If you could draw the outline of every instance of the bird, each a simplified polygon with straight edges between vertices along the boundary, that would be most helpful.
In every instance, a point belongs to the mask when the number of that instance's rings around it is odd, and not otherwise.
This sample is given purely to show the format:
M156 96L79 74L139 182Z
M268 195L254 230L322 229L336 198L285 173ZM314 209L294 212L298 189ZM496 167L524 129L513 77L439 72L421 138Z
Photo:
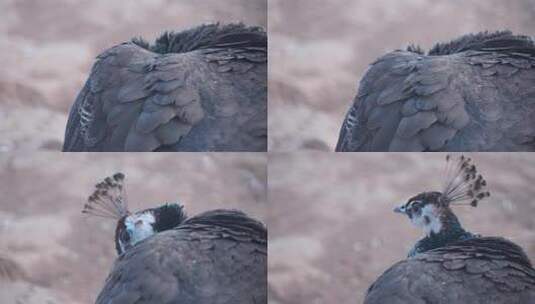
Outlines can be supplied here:
M486 181L478 171L471 159L462 155L457 157L447 156L447 177L442 191L421 192L393 210L407 216L413 225L424 231L425 236L412 247L406 259L396 263L384 272L368 289L364 302L366 304L388 303L393 304L411 303L455 304L459 303L483 304L494 304L509 303L524 304L535 303L535 270L526 254L520 246L502 237L490 237L472 233L464 229L451 207L461 205L478 206L479 202L490 196Z
M236 23L224 24L216 23L203 25L177 32L165 32L151 44L141 38L134 38L130 41L111 47L98 55L88 78L71 107L65 131L63 151L190 151L267 151L267 34L263 28Z
M99 182L81 211L88 215L116 219L115 243L118 256L96 300L95 304L146 304L150 303L173 304L188 303L192 304L267 303L267 230L261 222L250 217L241 211L220 209L207 211L192 217L187 216L182 205L176 204L164 204L158 207L134 212L129 212L124 183L125 177L124 173L117 173Z
M384 151L438 151L455 152L478 151L535 151L535 122L531 118L535 113L535 45L532 38L507 31L486 32L462 36L447 43L438 43L425 54L420 47L412 45L405 50L397 50L386 54L371 64L360 82L358 92L343 121L335 150L339 152Z

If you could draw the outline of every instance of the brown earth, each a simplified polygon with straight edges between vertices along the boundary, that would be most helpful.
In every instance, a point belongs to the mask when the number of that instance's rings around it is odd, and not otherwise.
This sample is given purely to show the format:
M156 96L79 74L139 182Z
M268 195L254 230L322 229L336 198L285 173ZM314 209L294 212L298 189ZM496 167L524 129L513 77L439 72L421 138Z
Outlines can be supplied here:
M269 159L269 215L267 220L269 228L269 270L270 304L330 303L347 304L362 303L366 290L379 275L395 262L405 258L409 250L422 235L418 230L411 225L407 217L392 212L393 208L421 191L440 190L445 162L444 154L404 153L385 153L331 154L316 152L298 153L274 153ZM482 201L479 207L458 206L454 209L466 230L488 236L503 236L522 246L533 262L535 258L535 189L532 184L535 179L535 154L525 153L486 153L471 155L488 182L491 196L487 201Z
M1 0L0 7L0 151L25 150L57 150L61 148L68 110L87 77L95 57L107 48L139 36L152 40L165 30L182 30L204 23L242 21L247 24L267 27L266 0L198 0L141 0L137 1L121 0L95 0L89 1L67 0Z
M179 201L190 216L204 211L218 208L239 209L263 221L266 219L266 156L262 154L247 153L233 154L123 154L103 153L99 154L19 153L1 153L0 158L0 242L0 304L59 303L93 303L116 257L114 238L115 221L105 219L86 217L81 214L82 207L97 181L120 170L127 175L126 183L130 209L138 210Z
M518 34L535 35L535 0L453 0L334 0L330 1L314 0L269 0L270 71L269 76L269 147L271 151L288 151L304 149L334 150L340 126L357 90L358 84L368 65L387 52L405 47L413 42L427 49L438 42L449 41L461 35L487 30L491 31L509 29Z

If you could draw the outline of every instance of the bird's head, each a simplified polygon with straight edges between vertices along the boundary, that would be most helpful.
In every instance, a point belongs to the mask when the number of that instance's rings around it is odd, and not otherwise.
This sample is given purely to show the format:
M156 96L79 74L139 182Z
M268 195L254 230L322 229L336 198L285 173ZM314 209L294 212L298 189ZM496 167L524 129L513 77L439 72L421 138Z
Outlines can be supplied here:
M82 212L86 214L118 220L115 232L115 242L117 253L120 255L141 241L159 232L171 229L176 227L186 219L186 215L181 205L175 204L166 204L156 208L151 208L132 213L128 209L126 195L124 188L124 174L118 173L110 177L105 178L102 182L98 183L95 190L86 203Z
M393 212L402 213L408 216L413 225L421 229L423 229L426 235L430 235L432 233L439 233L443 227L440 219L442 213L446 212L445 208L449 207L440 204L441 192L423 192L411 198L405 203L395 208Z
M442 192L435 191L429 192L424 192L412 197L402 204L394 209L395 212L404 214L408 216L413 225L423 230L426 235L437 234L450 228L460 224L450 207L456 205L468 205L473 207L477 206L479 201L491 195L486 190L487 183L477 171L476 166L471 163L471 159L463 156L455 157L448 155L446 158L447 162L446 169L446 177L444 187Z
M175 204L165 204L165 205L155 208L148 209L124 216L118 221L115 234L115 239L116 249L119 255L126 251L141 241L151 236L156 233L171 229L178 226L186 217L182 206Z

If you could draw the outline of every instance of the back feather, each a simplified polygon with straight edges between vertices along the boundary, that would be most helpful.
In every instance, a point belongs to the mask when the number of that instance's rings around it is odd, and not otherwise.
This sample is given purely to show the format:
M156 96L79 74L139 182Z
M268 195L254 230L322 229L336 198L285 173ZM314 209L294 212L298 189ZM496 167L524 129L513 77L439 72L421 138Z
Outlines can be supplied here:
M471 50L476 51L484 51L509 52L526 53L535 56L535 44L530 37L522 35L515 35L510 31L501 31L491 32L486 31L475 34L470 34L464 35L447 43L437 43L429 50L428 55L433 56L448 55ZM419 46L411 45L406 49L408 51L424 55L424 51Z
M162 54L173 53L184 53L200 49L213 48L256 47L264 48L267 47L267 36L264 30L260 27L248 27L241 23L221 25L217 23L204 25L180 32L167 31L162 34L152 45L142 38L135 38L131 41L139 46L156 53Z

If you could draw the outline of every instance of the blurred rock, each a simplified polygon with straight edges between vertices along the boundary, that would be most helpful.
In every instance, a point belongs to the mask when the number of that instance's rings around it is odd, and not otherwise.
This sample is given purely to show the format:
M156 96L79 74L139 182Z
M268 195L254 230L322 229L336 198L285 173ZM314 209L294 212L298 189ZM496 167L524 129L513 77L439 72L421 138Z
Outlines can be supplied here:
M51 290L36 286L33 284L26 282L18 281L20 282L11 282L3 285L0 289L0 301L4 304L57 304L70 303L75 304L80 302L70 299L66 299L56 295Z
M23 270L16 262L12 260L7 257L0 254L0 281L5 282L11 282L21 280L27 278Z
M12 106L0 104L0 151L5 152L17 150L18 151L52 150L59 151L61 150L66 122L67 118L66 113L58 112L49 108L38 106Z
M44 303L48 304L75 303L79 303L74 301L59 297L51 290L37 286L27 281L28 277L21 267L14 261L5 256L0 255L0 303L7 304L40 304Z

